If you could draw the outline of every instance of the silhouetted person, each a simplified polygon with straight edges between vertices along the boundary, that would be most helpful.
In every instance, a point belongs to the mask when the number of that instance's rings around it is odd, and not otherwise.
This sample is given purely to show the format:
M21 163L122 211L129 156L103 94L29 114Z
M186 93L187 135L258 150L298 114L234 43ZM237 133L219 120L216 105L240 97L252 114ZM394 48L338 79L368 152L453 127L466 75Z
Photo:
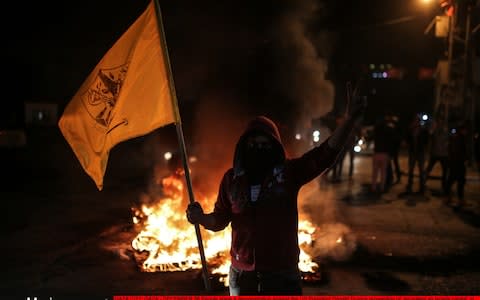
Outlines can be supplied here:
M336 183L341 181L342 174L343 170L343 166L346 154L349 152L350 145L351 139L348 139L347 144L346 142L345 146L340 153L336 161L331 170L332 175L331 180L332 182ZM341 115L336 117L336 128L341 126L345 121L345 116Z
M422 120L418 114L415 114L409 126L407 131L406 140L408 147L408 182L406 188L406 193L412 193L412 190L414 178L414 169L416 165L419 173L419 193L425 193L425 169L424 169L426 149L428 144L429 137L429 133L427 127L422 124Z
M431 143L429 161L426 170L426 181L430 177L430 173L437 162L439 162L441 167L441 183L442 191L446 193L447 174L448 160L448 153L449 133L447 125L443 120L438 120L440 121L434 122L430 131L431 137L430 139Z
M402 137L402 133L399 122L399 117L392 113L386 115L387 120L387 124L391 129L391 142L389 154L390 156L390 161L388 165L387 174L387 179L388 185L399 183L401 180L401 171L399 161L399 152L401 147Z
M461 124L458 128L454 129L450 137L448 149L448 172L446 188L447 198L447 204L451 204L452 200L451 188L456 182L458 202L456 206L461 207L465 205L464 192L464 188L466 181L466 164L468 160L467 149L467 128L465 124Z
M231 248L231 263L229 281L230 295L302 295L301 276L298 268L299 258L297 196L301 187L323 173L332 166L346 142L356 119L362 114L366 102L359 100L352 110L352 117L337 128L327 140L297 158L287 158L276 124L262 115L252 120L238 140L235 150L232 168L226 171L220 185L217 200L212 213L206 215L198 202L189 205L186 212L189 223L200 224L208 230L219 231L231 224L232 231Z
M347 141L346 145L346 149L348 149L349 161L349 169L348 176L350 180L352 179L354 171L354 162L356 154L355 147L361 137L361 124L357 123L354 127L352 131L352 133L349 140Z
M387 170L390 159L390 154L391 132L388 127L385 118L383 118L377 122L374 128L373 138L374 142L374 151L372 159L372 167L371 192L376 193L382 193L386 191Z

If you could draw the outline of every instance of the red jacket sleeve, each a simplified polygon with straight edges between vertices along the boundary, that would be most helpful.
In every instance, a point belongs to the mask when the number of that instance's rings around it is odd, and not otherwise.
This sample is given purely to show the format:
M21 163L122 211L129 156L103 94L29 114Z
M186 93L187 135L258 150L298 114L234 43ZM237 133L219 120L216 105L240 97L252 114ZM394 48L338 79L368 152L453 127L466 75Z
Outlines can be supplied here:
M307 183L323 173L331 167L335 162L339 154L343 149L335 149L331 148L328 144L328 139L323 142L323 143L316 147L304 153L301 157L297 158L291 160L291 171L297 185L301 186Z
M232 212L231 207L231 203L229 199L230 195L229 194L230 187L233 176L233 170L229 170L229 171L225 173L220 184L219 190L216 202L215 201L214 211L210 214L214 219L212 226L204 227L207 229L214 231L218 231L222 230L227 227L231 219Z

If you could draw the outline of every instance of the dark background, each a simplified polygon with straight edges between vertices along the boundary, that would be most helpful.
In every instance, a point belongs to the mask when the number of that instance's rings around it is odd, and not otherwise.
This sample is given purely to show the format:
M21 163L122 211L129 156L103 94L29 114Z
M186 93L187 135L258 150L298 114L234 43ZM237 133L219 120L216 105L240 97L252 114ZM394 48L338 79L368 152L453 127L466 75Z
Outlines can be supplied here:
M433 16L441 12L437 0L427 5L418 0L404 1L250 1L219 3L215 1L193 1L181 0L161 2L174 76L180 103L196 102L206 90L221 87L241 96L247 106L262 106L281 111L295 106L293 97L276 91L288 82L282 74L290 71L289 62L296 61L299 49L281 49L282 33L276 30L278 24L289 18L300 21L318 56L328 62L327 78L334 84L337 102L335 110L342 110L346 81L356 82L369 64L390 64L408 69L404 80L370 80L362 86L371 101L369 119L386 107L397 109L406 114L414 110L431 110L433 98L432 81L418 81L418 67L435 67L438 58L444 56L445 41L434 37L432 32L425 36L423 32ZM16 15L14 22L3 20L2 32L4 36L4 74L8 74L3 82L8 97L3 97L5 104L2 115L2 126L22 126L23 101L45 101L58 103L63 108L95 65L119 37L146 7L148 1L105 1L84 1L74 4L30 1L9 5L10 9L4 12ZM288 117L278 113L279 119ZM273 99L278 105L271 105Z
M318 112L311 117L333 116L344 113L347 83L359 84L359 93L368 97L369 105L365 115L364 125L371 125L387 110L396 112L404 125L415 112L432 113L434 100L434 78L418 79L419 68L434 69L438 59L445 57L446 41L435 37L433 31L424 34L425 29L435 15L443 13L437 1L427 4L419 0L316 1L312 0L291 1L281 0L228 2L179 0L161 2L164 24L175 83L189 151L212 158L211 169L224 171L226 161L230 163L234 144L247 119L256 114L267 114L278 123L286 143L292 140L302 112L309 105ZM88 75L115 42L145 9L149 1L143 0L119 1L105 0L66 3L31 1L6 3L1 29L3 40L3 89L0 129L26 129L27 148L2 150L5 186L27 180L26 173L38 174L32 178L42 177L48 171L56 178L66 179L63 168L72 167L71 174L83 174L73 153L56 126L37 128L24 123L24 102L46 102L59 104L59 115ZM168 148L176 148L176 137L173 125L113 148L105 180L116 174L115 168L134 169L147 178L149 174L136 167L150 168ZM369 67L372 63L377 66L390 64L405 71L402 79L373 79ZM478 8L471 24L478 24ZM478 33L472 42L478 44ZM130 150L122 155L128 145Z

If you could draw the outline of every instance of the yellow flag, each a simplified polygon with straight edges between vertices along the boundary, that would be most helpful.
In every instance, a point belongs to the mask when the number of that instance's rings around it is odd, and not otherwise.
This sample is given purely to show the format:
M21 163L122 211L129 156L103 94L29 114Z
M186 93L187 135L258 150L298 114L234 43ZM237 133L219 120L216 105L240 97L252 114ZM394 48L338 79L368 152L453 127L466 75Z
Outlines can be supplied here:
M95 182L100 191L103 187L103 180L110 150L119 143L128 139L144 135L162 126L175 122L167 73L167 68L162 50L153 0L144 12L115 43L108 51L90 74L68 104L60 119L58 124L63 135L73 150L85 171Z

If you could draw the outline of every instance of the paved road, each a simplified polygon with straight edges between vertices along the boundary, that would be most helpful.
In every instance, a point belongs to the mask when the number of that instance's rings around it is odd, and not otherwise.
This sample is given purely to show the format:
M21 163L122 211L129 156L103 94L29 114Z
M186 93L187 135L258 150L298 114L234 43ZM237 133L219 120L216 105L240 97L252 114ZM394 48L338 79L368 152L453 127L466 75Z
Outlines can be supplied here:
M315 243L311 250L320 265L320 280L305 284L305 295L326 295L457 294L479 294L480 270L479 260L480 238L480 175L469 169L466 190L467 208L457 211L443 204L441 196L437 196L440 182L432 178L428 183L429 191L426 196L398 197L404 191L406 178L387 193L380 196L369 194L367 189L370 176L371 156L358 156L356 162L355 173L352 181L346 180L336 183L316 180L302 189L300 207L305 216L318 225ZM133 203L146 188L144 174L145 168L126 172L114 162L107 177L105 191L98 192L91 181L73 161L70 152L50 152L48 148L43 155L62 164L67 161L69 167L61 171L50 169L32 154L27 161L9 163L11 176L4 179L0 195L6 210L3 229L3 266L0 290L1 295L35 293L47 295L180 294L205 294L198 271L167 273L141 273L131 258L120 251L106 251L102 245L124 243L127 248L132 238L130 209ZM125 156L121 147L112 154L111 161L119 160ZM215 284L214 294L226 294L227 290ZM138 164L138 158L130 156L132 165ZM403 167L407 157L401 156ZM434 169L434 176L440 170Z
M415 195L404 197L406 179L404 175L401 183L393 186L388 193L379 196L368 193L371 157L367 156L357 158L354 180L333 184L324 184L320 190L335 190L336 210L335 214L336 220L348 226L357 242L357 247L353 254L343 261L328 258L324 264L326 279L323 286L307 287L306 294L474 294L479 295L480 269L478 249L480 245L480 178L479 174L469 169L466 190L467 205L464 209L458 210L444 204L445 196L439 196L440 182L436 178L441 170L437 167L433 170L432 177L427 183L428 189L426 196ZM401 167L406 170L406 156L401 156Z

